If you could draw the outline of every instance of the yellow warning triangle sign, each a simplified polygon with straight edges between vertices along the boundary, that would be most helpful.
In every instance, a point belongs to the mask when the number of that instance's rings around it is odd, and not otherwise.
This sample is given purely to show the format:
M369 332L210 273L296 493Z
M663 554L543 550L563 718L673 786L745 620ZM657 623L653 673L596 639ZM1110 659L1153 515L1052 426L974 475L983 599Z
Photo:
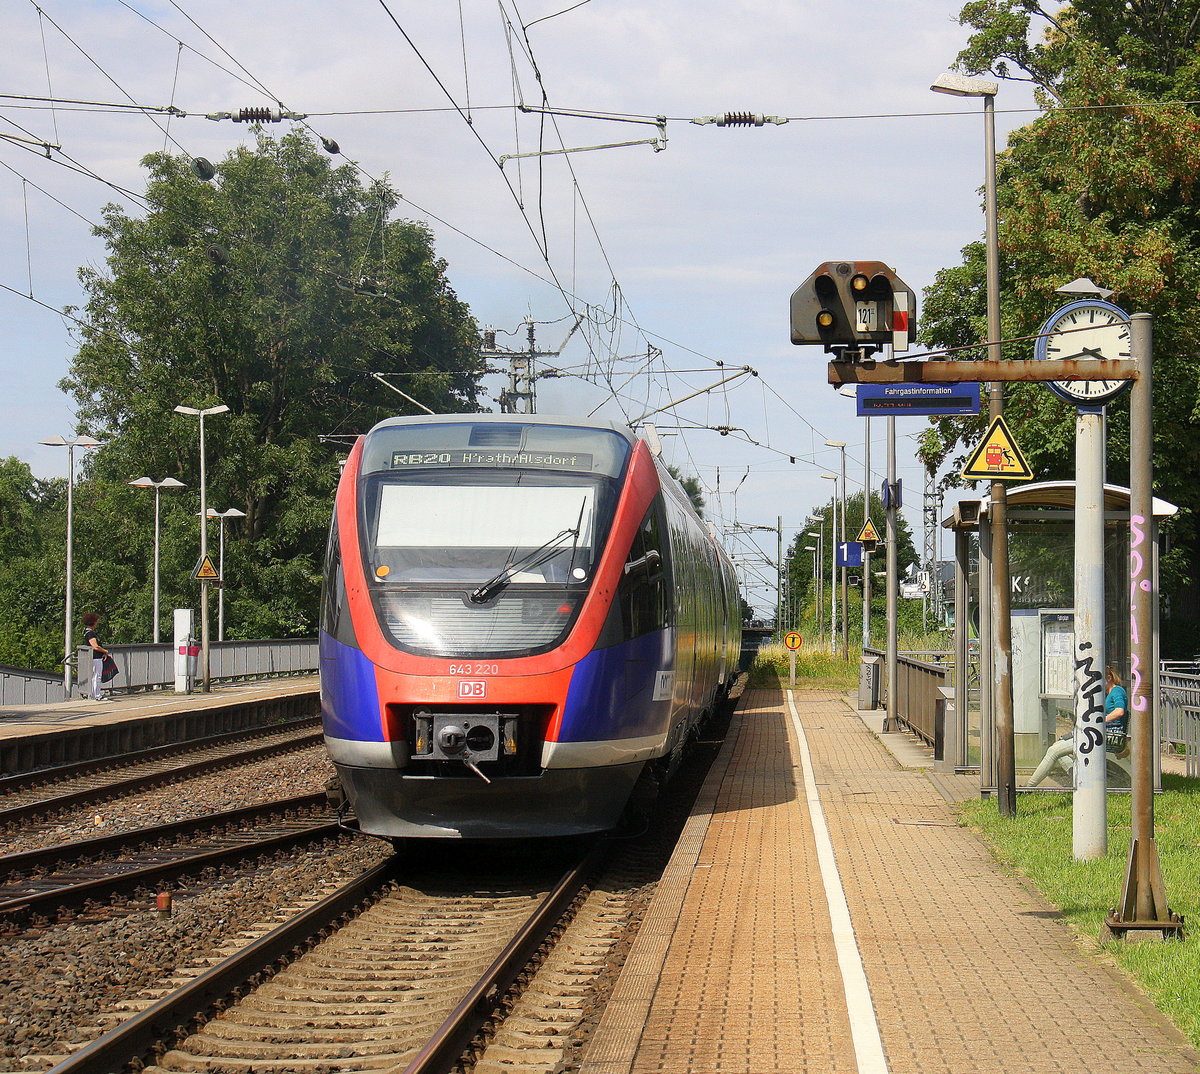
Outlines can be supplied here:
M1026 481L1032 479L1033 474L1024 456L1002 417L998 416L992 421L983 440L971 455L962 473L963 477L970 480Z
M196 580L207 581L217 581L220 577L218 572L210 556L206 555L200 559L192 573L192 578Z
M859 543L866 542L871 542L880 543L882 539L873 525L872 519L868 518L864 524L856 539Z

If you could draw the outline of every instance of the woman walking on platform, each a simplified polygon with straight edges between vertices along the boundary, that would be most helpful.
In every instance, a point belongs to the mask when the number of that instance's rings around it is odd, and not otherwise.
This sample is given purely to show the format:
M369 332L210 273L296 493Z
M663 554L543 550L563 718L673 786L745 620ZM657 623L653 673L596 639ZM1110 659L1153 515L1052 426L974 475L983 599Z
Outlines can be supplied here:
M100 616L95 613L88 613L83 618L83 624L85 628L84 641L92 649L91 698L95 701L104 701L109 700L102 691L104 660L109 654L108 650L101 645L96 628L100 620Z

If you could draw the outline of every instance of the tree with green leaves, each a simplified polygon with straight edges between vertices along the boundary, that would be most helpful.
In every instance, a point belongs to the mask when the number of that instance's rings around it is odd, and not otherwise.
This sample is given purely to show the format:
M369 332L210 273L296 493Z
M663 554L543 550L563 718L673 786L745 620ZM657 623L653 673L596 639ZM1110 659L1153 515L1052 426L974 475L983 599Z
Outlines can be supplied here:
M793 627L803 626L808 630L828 630L828 581L834 560L833 517L838 505L832 500L810 514L820 519L795 536L785 555L788 586L800 609L800 619ZM919 561L909 526L903 516L897 516L897 559L899 570L903 572ZM846 530L856 536L865 524L863 493L852 493L846 502ZM872 622L883 624L886 610L886 591L883 585L872 585ZM850 636L857 638L861 633L861 589L850 596ZM808 534L817 530L823 534L821 561L818 565L819 579L813 576L814 555L805 548L818 542ZM870 515L877 528L881 529L880 520L887 516L880 497L872 492ZM815 603L818 584L825 586L825 605L824 622L815 622ZM902 601L900 611L905 631L912 627L912 615L907 602ZM884 550L882 543L872 557L872 569L881 569ZM915 622L918 629L920 624L920 609L918 605ZM840 572L837 581L840 602ZM841 522L838 510L839 541Z
M82 564L77 601L105 614L117 640L149 636L147 581L151 540L147 496L126 486L130 478L172 476L188 488L162 500L174 518L163 526L163 607L195 605L195 584L188 578L198 555L199 444L196 418L173 413L176 406L228 405L230 413L206 419L207 503L218 510L236 506L246 517L227 528L227 616L230 636L311 635L315 629L322 551L340 459L353 439L383 417L415 410L405 395L436 412L477 411L479 359L476 323L450 286L425 226L390 218L399 200L387 182L364 182L353 164L335 165L300 131L273 138L259 131L256 147L238 147L217 165L212 181L200 180L185 159L158 152L147 157L146 211L138 217L110 205L97 232L108 248L107 267L79 270L88 301L78 312L79 352L62 386L78 403L81 426L103 442L86 460L77 521Z
M65 513L66 481L45 481L34 477L28 465L14 456L0 461L0 663L19 668L39 668L60 672L63 646L63 611L65 551L56 523L60 508Z
M1044 113L1012 136L998 168L1003 330L1006 358L1031 358L1033 337L1048 315L1065 301L1054 290L1080 276L1115 291L1114 300L1130 311L1153 313L1155 341L1155 492L1182 508L1173 525L1174 551L1163 560L1164 589L1181 596L1200 549L1196 519L1200 501L1200 441L1192 434L1200 411L1200 112L1200 0L1076 0L1052 11L1031 0L975 0L963 8L959 20L974 31L956 64L968 73L1031 81ZM925 296L921 339L934 348L964 348L986 339L984 244L966 246L961 264L942 270ZM1038 478L1073 477L1074 409L1039 384L1006 385L1005 414ZM982 434L982 420L936 419L922 443L921 456L932 465L956 458ZM1128 483L1128 404L1123 398L1109 405L1109 480ZM1176 612L1197 602L1176 600Z

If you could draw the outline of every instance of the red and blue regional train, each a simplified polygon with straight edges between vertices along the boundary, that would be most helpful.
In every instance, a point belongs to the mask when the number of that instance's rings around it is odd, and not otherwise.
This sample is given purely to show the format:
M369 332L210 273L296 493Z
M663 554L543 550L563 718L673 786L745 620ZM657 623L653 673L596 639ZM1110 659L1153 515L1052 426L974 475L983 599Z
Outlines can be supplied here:
M733 567L679 485L645 442L614 423L526 415L448 415L385 420L355 443L340 480L328 552L320 638L322 715L326 745L363 831L386 837L504 838L566 835L614 828L639 778L659 779L679 756L690 732L724 695L736 672L740 646L740 602Z

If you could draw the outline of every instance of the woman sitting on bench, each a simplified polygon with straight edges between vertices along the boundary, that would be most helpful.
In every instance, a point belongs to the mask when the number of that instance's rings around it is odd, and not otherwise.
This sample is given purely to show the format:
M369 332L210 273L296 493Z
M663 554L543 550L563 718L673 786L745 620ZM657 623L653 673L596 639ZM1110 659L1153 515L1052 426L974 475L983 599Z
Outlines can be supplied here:
M1111 666L1106 669L1105 729L1109 752L1116 758L1126 746L1128 719L1128 697L1117 670ZM1074 764L1074 744L1073 735L1069 735L1051 744L1026 786L1033 787L1042 782L1057 765L1068 771Z

